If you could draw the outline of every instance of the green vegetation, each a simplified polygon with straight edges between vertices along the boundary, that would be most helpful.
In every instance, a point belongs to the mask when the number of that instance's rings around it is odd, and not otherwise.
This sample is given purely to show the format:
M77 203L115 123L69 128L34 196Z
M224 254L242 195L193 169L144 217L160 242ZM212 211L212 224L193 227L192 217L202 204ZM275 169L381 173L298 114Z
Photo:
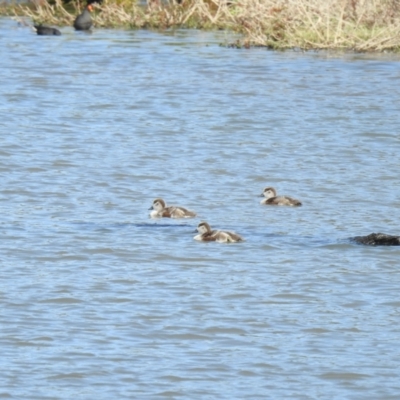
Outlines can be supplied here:
M132 0L106 0L102 5L96 5L96 11L93 16L94 24L97 28L102 27L166 29L173 28L223 29L243 34L243 38L232 46L239 47L262 46L277 49L299 48L304 49L332 49L342 51L375 52L400 51L400 1L396 0L182 0L181 5L174 1L148 0L147 6L143 6ZM53 25L71 25L77 13L84 5L73 2L65 5L59 0L51 4L44 0L35 0L35 3L2 7L3 13L30 17L36 23L43 23Z

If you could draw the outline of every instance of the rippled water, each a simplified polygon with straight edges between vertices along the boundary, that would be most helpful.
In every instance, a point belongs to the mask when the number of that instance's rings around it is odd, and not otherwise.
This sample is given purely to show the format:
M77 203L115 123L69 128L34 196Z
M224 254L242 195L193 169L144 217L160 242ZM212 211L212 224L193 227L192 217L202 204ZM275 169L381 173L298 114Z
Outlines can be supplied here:
M350 55L229 49L218 45L228 40L227 34L190 31L162 34L145 31L95 30L93 34L78 34L64 27L62 37L38 37L11 19L0 19L1 192L0 398L31 399L74 399L193 398L224 399L399 399L400 248L357 246L347 238L379 231L399 235L400 59L390 56ZM214 227L234 230L245 237L245 243L229 245L193 241L195 226L204 219ZM198 211L196 220L149 220L147 211L155 197ZM302 200L302 208L262 208L259 196L265 186L275 186L279 192Z

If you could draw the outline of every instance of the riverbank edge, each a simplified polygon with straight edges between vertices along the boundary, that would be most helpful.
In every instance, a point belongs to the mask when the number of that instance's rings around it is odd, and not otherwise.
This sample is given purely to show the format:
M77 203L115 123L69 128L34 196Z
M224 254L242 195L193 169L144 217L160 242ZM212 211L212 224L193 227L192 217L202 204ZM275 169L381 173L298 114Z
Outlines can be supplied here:
M162 3L157 0L149 0L148 5L141 5L130 0L105 1L101 6L97 4L92 18L95 28L137 29L151 29L160 31L174 29L224 30L243 36L226 46L238 48L263 47L278 50L296 49L305 50L331 50L337 52L349 52L396 53L400 52L400 7L383 13L381 8L377 7L373 10L354 9L355 0L344 0L336 2L342 4L341 8L328 9L322 0L300 0L296 2L290 2L271 0L238 0L234 3L223 0L183 0L181 4L174 1ZM56 26L71 26L82 5L75 2L65 5L59 0L52 4L42 0L40 6L32 3L17 4L1 3L0 8L0 16L29 17L34 23ZM389 0L376 0L383 7ZM325 11L327 15L323 15L321 10ZM320 5L322 9L315 6Z

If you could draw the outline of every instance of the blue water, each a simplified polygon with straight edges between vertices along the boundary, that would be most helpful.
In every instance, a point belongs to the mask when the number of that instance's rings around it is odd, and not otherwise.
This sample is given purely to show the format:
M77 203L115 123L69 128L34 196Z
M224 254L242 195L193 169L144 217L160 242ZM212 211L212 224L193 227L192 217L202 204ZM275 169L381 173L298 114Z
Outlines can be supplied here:
M377 232L399 234L400 73L398 56L236 50L219 46L231 37L225 33L182 31L161 34L145 31L96 30L90 35L76 33L70 28L61 28L62 37L39 37L9 18L0 18L0 115L0 167L2 182L0 193L0 307L0 398L31 399L131 399L135 398L226 399L400 399L399 367L400 255L399 247L363 247L350 242L349 237ZM234 230L245 238L245 242L231 245L194 242L195 228L204 219L215 228ZM198 212L198 218L186 220L150 220L147 211L156 197ZM260 206L263 187L274 186L279 192L300 199L304 206L296 208Z

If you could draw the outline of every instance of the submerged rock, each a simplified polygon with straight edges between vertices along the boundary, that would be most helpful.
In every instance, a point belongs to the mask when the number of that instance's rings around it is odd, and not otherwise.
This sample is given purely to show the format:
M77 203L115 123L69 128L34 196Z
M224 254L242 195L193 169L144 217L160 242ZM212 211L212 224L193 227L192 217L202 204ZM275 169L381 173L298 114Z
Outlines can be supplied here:
M400 236L395 236L382 233L372 233L366 236L357 236L352 238L352 240L359 244L374 246L399 246L400 244Z

